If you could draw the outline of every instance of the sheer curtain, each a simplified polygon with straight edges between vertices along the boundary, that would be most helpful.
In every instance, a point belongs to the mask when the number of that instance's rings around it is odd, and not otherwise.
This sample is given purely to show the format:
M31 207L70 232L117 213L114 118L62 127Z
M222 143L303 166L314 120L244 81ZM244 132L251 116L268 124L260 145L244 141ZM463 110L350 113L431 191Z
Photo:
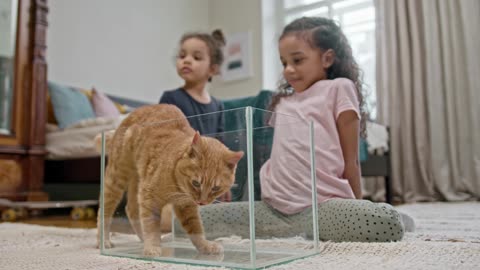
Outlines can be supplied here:
M480 1L474 0L455 1L451 0L400 0L392 1L376 0L377 22L377 96L378 122L391 126L391 144L394 198L404 202L442 200L453 201L476 199L480 199L480 16Z

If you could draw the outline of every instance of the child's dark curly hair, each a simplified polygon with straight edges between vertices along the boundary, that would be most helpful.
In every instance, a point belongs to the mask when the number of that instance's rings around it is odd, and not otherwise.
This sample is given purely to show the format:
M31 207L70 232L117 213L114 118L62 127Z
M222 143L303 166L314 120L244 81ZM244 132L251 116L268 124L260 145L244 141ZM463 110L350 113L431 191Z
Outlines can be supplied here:
M207 46L209 50L210 62L211 65L216 65L221 66L224 60L223 50L222 49L226 44L225 37L223 33L220 29L216 29L211 34L200 32L195 32L187 33L182 36L180 40L180 44L183 44L187 39L195 38L203 41ZM208 79L211 81L211 78Z
M366 136L365 126L368 115L365 109L364 95L362 85L361 70L353 57L351 47L341 28L331 19L319 17L303 17L293 21L285 27L282 34L279 39L280 40L286 36L293 34L304 39L314 48L319 48L324 51L331 49L335 52L335 59L333 64L327 71L327 79L333 79L341 77L349 79L354 82L357 91L357 95L360 107L361 120L360 127L360 134L364 139ZM284 80L280 83L279 90L272 99L270 109L273 110L282 97L288 96L293 94L293 88Z

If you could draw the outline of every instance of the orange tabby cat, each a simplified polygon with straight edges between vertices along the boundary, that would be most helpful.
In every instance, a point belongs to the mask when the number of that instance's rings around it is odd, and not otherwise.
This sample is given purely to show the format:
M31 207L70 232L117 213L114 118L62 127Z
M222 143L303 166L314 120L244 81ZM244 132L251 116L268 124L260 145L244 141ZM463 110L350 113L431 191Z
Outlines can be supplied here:
M243 157L243 152L233 152L216 139L201 136L191 128L183 113L176 106L162 104L143 107L132 112L121 124L107 142L109 159L105 174L104 193L104 223L105 247L111 247L110 236L110 225L113 214L125 192L127 192L127 200L126 213L137 235L144 241L144 255L160 256L162 254L160 242L161 232L160 228L162 207L171 203L176 215L197 250L202 253L220 253L223 249L220 244L206 240L197 206L211 203L222 194L229 190L233 183L237 163ZM98 212L98 228L100 231L100 212Z

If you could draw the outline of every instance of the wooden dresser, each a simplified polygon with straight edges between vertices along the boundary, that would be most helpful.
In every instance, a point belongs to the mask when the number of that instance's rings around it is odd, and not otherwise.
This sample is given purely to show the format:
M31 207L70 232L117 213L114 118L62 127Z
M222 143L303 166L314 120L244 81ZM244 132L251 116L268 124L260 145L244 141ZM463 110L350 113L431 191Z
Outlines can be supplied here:
M0 7L0 43L5 43L0 45L0 198L7 198L17 200L48 200L48 195L42 191L43 186L45 147L46 102L47 80L46 45L47 17L48 9L46 0L2 0Z

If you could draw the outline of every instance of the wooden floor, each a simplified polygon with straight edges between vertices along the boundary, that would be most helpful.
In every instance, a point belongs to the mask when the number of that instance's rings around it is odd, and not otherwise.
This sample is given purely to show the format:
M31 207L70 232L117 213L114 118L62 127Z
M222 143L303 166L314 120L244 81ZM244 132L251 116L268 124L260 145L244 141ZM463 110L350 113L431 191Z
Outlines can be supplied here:
M29 218L24 220L16 221L19 222L29 224L33 224L47 226L52 226L72 228L96 228L97 224L96 225L96 220L78 220L76 221L71 219L70 216L43 216L41 217L37 217Z
M31 217L17 221L15 222L21 223L39 225L46 226L50 226L70 228L83 228L87 229L96 228L97 224L96 219L90 220L74 220L69 216L64 216L48 215L50 216ZM112 226L112 231L127 233L134 233L130 225L127 220L123 219L113 219Z
M52 209L38 214L28 213L27 218L21 218L14 222L29 224L70 228L83 228L88 229L97 227L96 216L94 219L80 220L74 220L70 217L70 213L61 209ZM111 227L112 231L116 231L126 233L134 233L129 221L125 215L121 213L116 213L115 217L113 218ZM162 216L161 231L165 233L171 231L171 211L169 207L167 211L163 211ZM0 217L0 223L3 221Z
M15 222L21 223L38 225L45 226L50 226L70 228L82 228L89 229L96 228L97 224L96 219L90 220L72 220L70 216L52 215L47 215L49 216L31 217L17 221ZM133 234L133 230L129 222L124 218L114 218L112 224L111 231L117 232ZM165 233L170 232L170 227L162 227L162 232Z

